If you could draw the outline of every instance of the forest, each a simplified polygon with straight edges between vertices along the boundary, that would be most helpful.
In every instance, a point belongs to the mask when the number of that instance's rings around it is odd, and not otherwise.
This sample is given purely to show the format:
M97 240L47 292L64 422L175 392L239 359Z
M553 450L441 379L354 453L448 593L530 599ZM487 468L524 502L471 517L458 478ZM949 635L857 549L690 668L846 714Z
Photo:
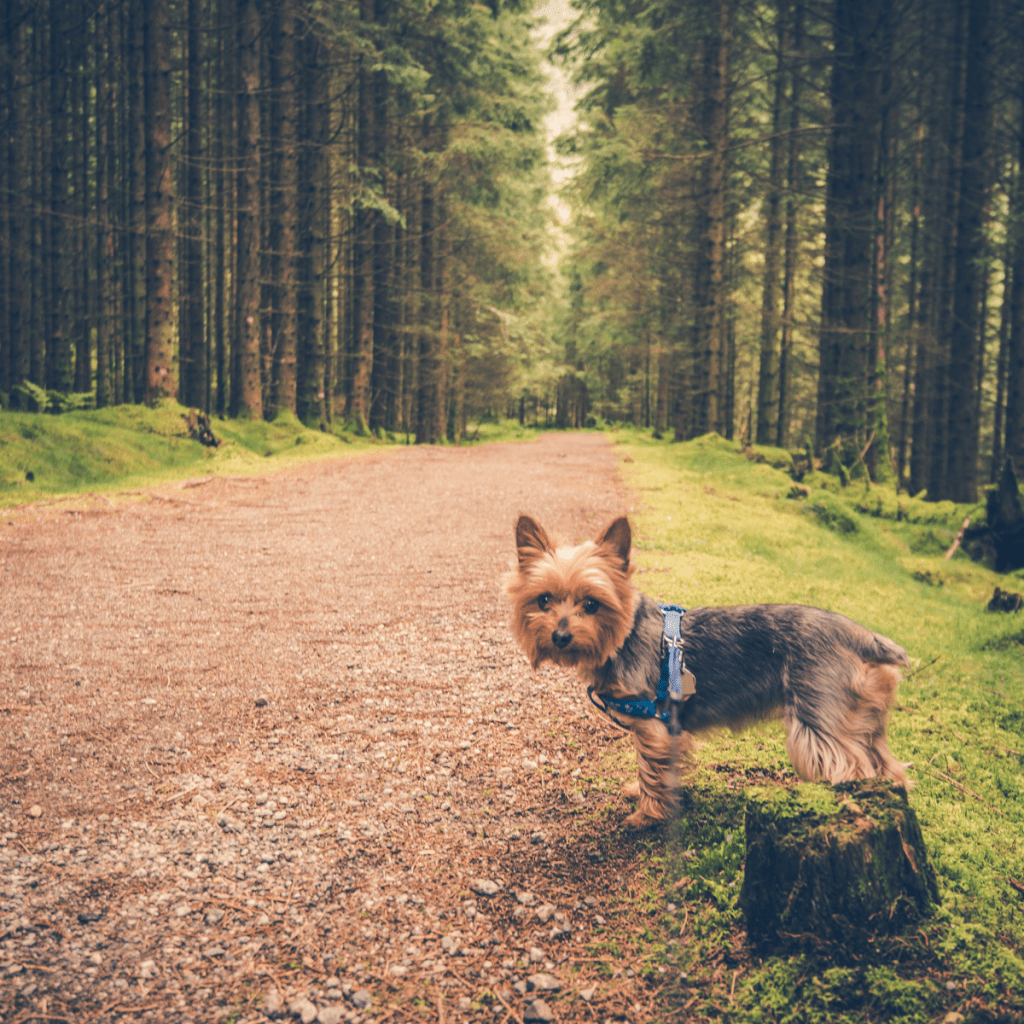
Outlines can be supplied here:
M637 0L576 0L549 47L538 31L543 12L523 2L244 0L2 0L0 42L0 403L37 411L172 399L214 415L272 419L286 412L320 428L458 442L471 422L508 417L558 428L626 421L681 440L705 434L805 451L838 473L888 481L931 500L974 501L1010 458L1024 472L1024 5L1017 0ZM544 59L563 67L578 95L575 124L549 148L543 119L551 104ZM572 173L560 196L572 215L560 229L551 203L553 162Z

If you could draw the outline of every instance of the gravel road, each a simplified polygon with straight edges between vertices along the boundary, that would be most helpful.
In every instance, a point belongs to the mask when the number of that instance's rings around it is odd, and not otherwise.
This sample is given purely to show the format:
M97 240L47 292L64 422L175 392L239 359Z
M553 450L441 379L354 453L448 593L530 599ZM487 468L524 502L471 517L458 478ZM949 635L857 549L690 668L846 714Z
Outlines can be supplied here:
M582 688L554 669L534 674L509 640L499 578L513 561L512 523L525 510L569 540L587 536L630 504L617 482L615 451L602 436L577 434L465 449L414 448L328 461L256 478L218 478L159 488L138 499L90 502L79 512L43 508L5 515L0 523L0 1021L134 1021L430 1021L649 1020L652 990L622 961L601 962L601 934L627 926L621 903L644 864L638 841L609 829L628 809L604 790L597 759L623 736L589 709Z

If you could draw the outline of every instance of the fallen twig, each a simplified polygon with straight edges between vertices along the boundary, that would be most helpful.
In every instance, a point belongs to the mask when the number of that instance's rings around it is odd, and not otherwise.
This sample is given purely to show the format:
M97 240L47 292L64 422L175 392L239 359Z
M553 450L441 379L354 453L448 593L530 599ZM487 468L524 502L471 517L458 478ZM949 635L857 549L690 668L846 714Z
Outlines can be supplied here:
M736 983L739 976L746 968L740 967L735 971L732 980L729 997L729 1002L733 1004L734 999Z
M1009 818L1007 814L996 807L988 803L985 799L975 792L964 786L946 774L934 768L934 773L920 769L926 774L943 779L962 791L978 800L991 810L1004 817Z
M941 656L937 656L928 662L920 665L912 671L903 677L903 681L905 682L912 678L916 675L935 664L939 660Z
M203 783L199 783L187 789L160 799L157 803L167 803L172 802L180 798L188 795L202 788Z
M1024 885L1017 881L1011 877L1007 877L1010 884L1015 890L1024 895Z
M512 1017L518 1024L523 1024L523 1021L520 1015L516 1013L514 1009L509 1005L501 995L499 991L496 988L491 990L508 1012L508 1015Z
M958 533L952 544L944 556L945 561L951 559L958 548L965 532L970 523L970 516L966 516Z

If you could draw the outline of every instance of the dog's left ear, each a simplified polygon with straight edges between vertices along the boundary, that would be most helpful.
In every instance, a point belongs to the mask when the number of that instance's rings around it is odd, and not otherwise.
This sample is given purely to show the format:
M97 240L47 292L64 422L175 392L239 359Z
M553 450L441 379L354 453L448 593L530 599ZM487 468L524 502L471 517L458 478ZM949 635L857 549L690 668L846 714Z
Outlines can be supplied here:
M605 548L614 556L620 559L624 570L628 569L630 557L631 543L631 529L627 518L621 517L612 522L596 541L597 548Z

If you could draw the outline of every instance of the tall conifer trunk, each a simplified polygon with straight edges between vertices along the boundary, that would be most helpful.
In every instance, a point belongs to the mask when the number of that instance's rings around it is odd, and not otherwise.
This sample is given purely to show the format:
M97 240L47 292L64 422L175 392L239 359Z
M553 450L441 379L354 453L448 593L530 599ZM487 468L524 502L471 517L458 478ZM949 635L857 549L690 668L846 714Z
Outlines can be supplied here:
M203 165L205 161L202 144L202 86L200 0L187 0L187 123L186 214L184 228L186 232L185 309L183 332L187 334L188 355L186 404L207 409L207 357L204 306L203 239Z
M939 500L948 490L950 373L953 323L953 299L963 153L967 15L970 0L954 0L952 7L952 37L948 45L952 60L947 58L946 93L949 98L940 114L945 147L941 169L934 269L935 277L932 318L932 341L928 407L929 431L927 493L930 500Z
M145 86L146 102L145 147L146 157L147 285L145 399L148 404L175 394L173 318L172 301L174 245L172 208L173 194L170 153L171 137L170 75L171 35L169 0L149 0L144 6Z
M984 229L990 171L987 162L991 117L990 92L991 0L970 0L968 16L964 123L955 262L949 382L948 472L943 491L935 496L969 503L977 500L978 418L976 399L979 318L985 275L981 260L985 245Z
M326 397L328 384L325 363L326 336L325 301L330 208L328 198L329 179L328 156L330 78L327 46L312 32L307 31L303 43L302 67L304 104L306 110L300 194L300 210L298 319L301 368L298 386L298 412L303 421L315 422L323 429L329 420Z
M373 218L373 359L371 379L371 400L369 422L371 429L382 430L387 427L394 396L394 317L392 291L393 281L394 228L378 211ZM392 130L391 119L390 89L386 71L379 69L372 74L372 94L374 127L371 159L378 172L378 180L386 198L393 202L393 178L389 166L389 141ZM387 27L390 15L390 0L376 0L376 24Z
M881 74L880 33L883 22L884 0L836 0L834 27L834 60L831 85L832 106L826 210L826 242L821 325L817 446L820 452L840 436L848 452L864 441L864 398L867 381L867 349L872 340L871 297L875 165L877 160Z
M1021 226L1024 221L1024 80L1020 86L1022 116L1019 125L1019 140L1018 171L1013 205L1017 229L1012 238L1012 293L1008 344L1007 348L1005 432L1004 448L1005 455L1012 460L1018 479L1024 478L1024 230Z
M298 115L297 89L298 65L296 58L295 19L289 3L276 5L270 21L270 46L271 130L273 150L270 172L270 227L272 318L272 409L296 412L298 336L296 282L296 261L298 257L297 205L299 184L297 123Z
M374 336L374 231L378 213L367 204L360 202L355 211L354 265L353 275L354 330L352 372L351 416L360 432L368 429L372 395L371 391ZM358 166L362 169L375 169L376 138L374 77L369 54L360 54L357 78L358 91L357 154ZM360 0L360 18L365 23L373 23L376 19L375 0ZM366 175L364 188L368 187L370 175Z
M700 277L697 298L696 351L699 369L699 391L696 397L696 427L698 434L713 430L725 435L727 350L726 322L726 216L729 82L729 64L732 40L733 0L717 0L707 15L713 21L705 40L703 80L703 132L708 149L704 179L704 206L701 251L704 270Z
M765 201L766 212L765 257L762 290L761 331L758 385L756 440L758 444L770 444L776 441L778 430L777 419L779 411L778 384L779 273L781 233L781 208L783 177L783 155L784 143L782 125L785 90L785 70L789 40L789 0L780 0L776 9L776 39L777 49L770 149L769 189Z
M66 223L68 208L68 166L67 121L69 75L67 66L68 48L64 7L59 3L51 3L50 8L50 62L53 76L50 91L50 122L53 140L49 173L51 217L48 260L51 277L50 289L52 298L50 341L47 356L48 366L47 387L67 392L71 387L71 363L68 345L68 294L69 290Z
M8 241L10 258L9 271L9 312L7 344L9 386L19 385L28 378L30 370L29 334L31 312L31 294L29 274L31 262L29 221L26 197L30 192L28 161L29 148L24 141L29 135L29 125L26 11L23 6L24 0L8 0L6 32L8 69L7 149L9 194L6 202L9 226Z
M785 448L789 442L789 433L793 328L798 249L798 210L797 199L800 171L799 129L800 125L800 102L803 71L798 58L803 46L804 0L796 0L793 13L793 65L790 75L791 84L788 153L786 179L787 188L785 253L783 279L783 303L778 377L779 403L775 444Z
M238 395L236 415L256 420L263 417L262 385L260 367L260 168L260 62L259 58L260 22L256 0L237 0L236 14L238 67L238 82L236 103L237 129L237 228L235 294Z

